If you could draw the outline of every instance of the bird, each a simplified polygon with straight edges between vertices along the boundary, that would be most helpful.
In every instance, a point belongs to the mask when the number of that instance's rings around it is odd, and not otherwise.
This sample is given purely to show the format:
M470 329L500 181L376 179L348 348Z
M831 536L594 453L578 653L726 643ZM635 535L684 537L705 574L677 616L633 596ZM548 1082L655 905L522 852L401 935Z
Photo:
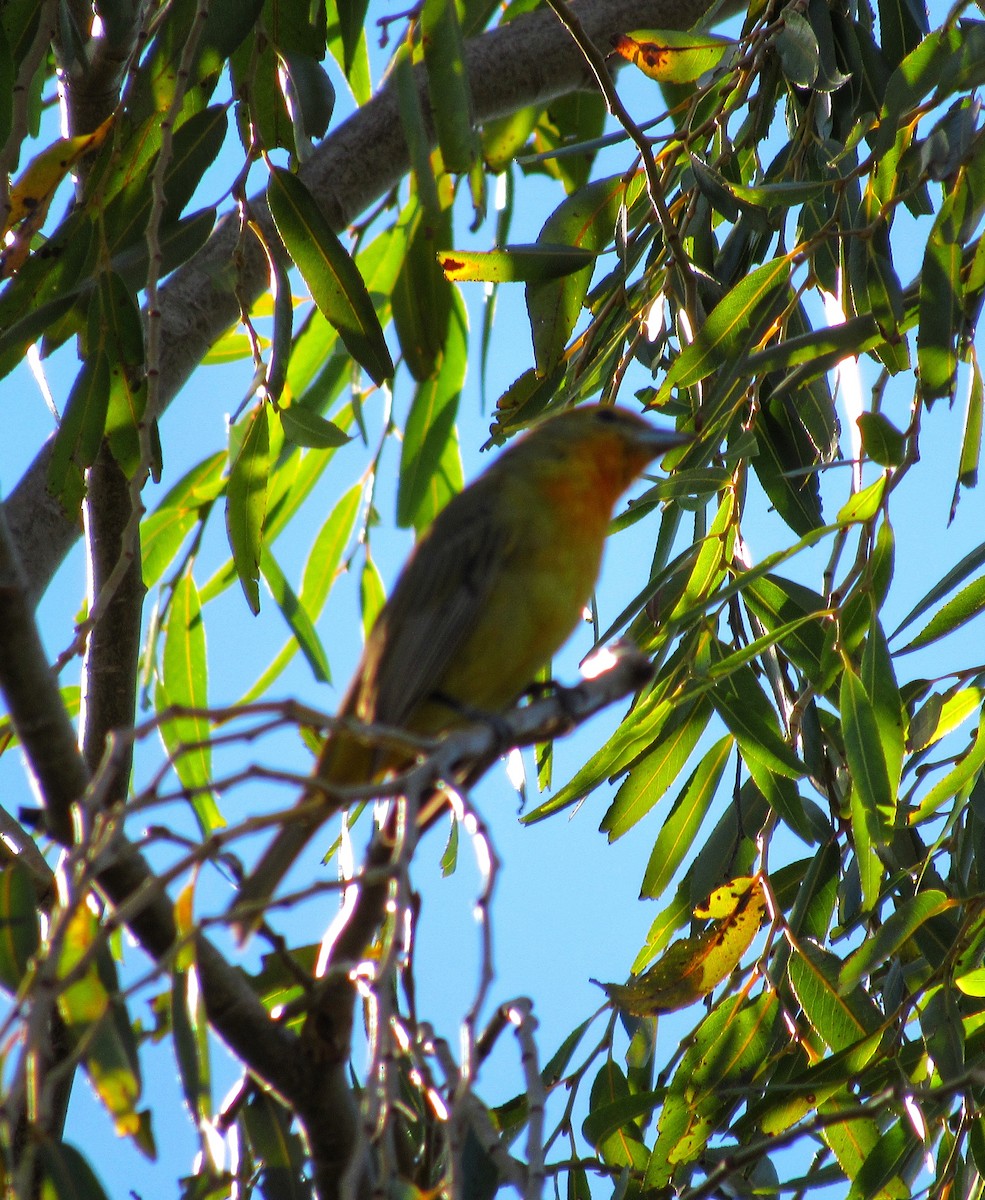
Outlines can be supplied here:
M594 404L569 408L541 420L510 444L477 479L450 500L417 542L368 635L360 662L338 710L339 721L324 742L312 777L327 788L369 785L414 762L413 751L381 746L353 731L353 723L391 726L422 737L438 736L484 713L494 718L513 706L578 625L597 581L606 537L617 500L654 458L691 440L688 434L662 428L622 406ZM296 816L285 821L251 873L245 876L230 911L241 942L262 921L263 908L301 851L340 805L320 788L303 793Z

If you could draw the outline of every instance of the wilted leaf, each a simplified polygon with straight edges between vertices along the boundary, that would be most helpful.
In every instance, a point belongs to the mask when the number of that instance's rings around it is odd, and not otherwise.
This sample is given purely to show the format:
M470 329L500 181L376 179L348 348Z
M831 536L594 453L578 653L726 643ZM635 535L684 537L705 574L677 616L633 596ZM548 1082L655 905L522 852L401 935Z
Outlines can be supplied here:
M713 37L704 33L697 35L676 30L657 30L647 29L634 31L627 35L615 35L611 41L615 52L635 65L648 77L662 82L685 83L695 80L718 65L729 46L736 44L729 39Z
M705 906L695 909L695 915L713 918L714 924L702 933L676 942L641 976L624 985L614 984L602 985L609 999L620 1009L637 1016L651 1016L687 1006L711 991L734 970L756 936L766 909L765 895L759 876L736 879L715 891Z

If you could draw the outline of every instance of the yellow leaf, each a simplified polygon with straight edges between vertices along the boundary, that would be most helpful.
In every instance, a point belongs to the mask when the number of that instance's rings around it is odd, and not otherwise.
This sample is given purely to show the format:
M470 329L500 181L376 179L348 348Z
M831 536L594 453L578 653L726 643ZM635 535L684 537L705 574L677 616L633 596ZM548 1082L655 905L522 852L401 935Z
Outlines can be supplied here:
M766 907L766 901L761 876L739 877L714 891L704 906L694 909L696 917L715 917L712 924L700 934L674 942L647 972L625 984L602 984L603 988L613 1004L632 1015L644 1017L685 1007L706 995L734 970L758 933Z
M105 139L112 122L112 117L106 120L91 134L65 139L59 139L33 158L12 187L10 193L10 210L5 233L29 215L35 217L35 226L41 223L36 219L39 212L44 216L58 186L82 156L98 148Z
M179 892L174 908L175 919L181 939L175 965L180 971L189 971L195 964L194 941L194 879Z

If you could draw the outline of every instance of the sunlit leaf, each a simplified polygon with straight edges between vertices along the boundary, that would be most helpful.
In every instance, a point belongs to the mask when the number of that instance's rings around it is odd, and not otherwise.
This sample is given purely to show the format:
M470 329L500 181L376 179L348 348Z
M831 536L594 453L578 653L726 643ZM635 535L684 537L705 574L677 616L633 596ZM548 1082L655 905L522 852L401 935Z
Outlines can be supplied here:
M438 260L447 277L454 281L527 282L538 282L566 276L593 264L597 255L581 247L538 243L531 245L510 245L491 251L479 251L447 250L438 252Z
M173 705L203 710L208 702L208 673L205 629L197 587L190 571L182 575L173 588L165 629L159 702L162 706ZM188 713L160 723L161 736L176 771L189 793L203 833L208 833L225 824L211 791L212 769L209 722L203 714Z
M781 257L765 264L750 273L719 302L694 339L674 361L660 389L656 403L663 403L671 394L673 388L690 386L706 378L715 370L747 350L746 340L750 332L772 307L781 293L785 294L789 279L790 265L788 258Z
M441 353L436 375L416 388L406 424L402 447L397 504L397 523L404 527L412 525L419 533L428 527L450 498L461 490L464 481L455 421L467 366L467 315L460 297L455 293L444 347Z
M660 81L685 83L696 79L719 64L729 46L734 45L729 39L686 33L676 30L661 30L645 29L634 31L626 35L615 35L611 41L615 52L635 65L648 77Z
M942 891L928 890L900 904L872 936L864 941L842 966L838 979L838 989L843 994L850 992L869 974L899 950L921 925L934 916L955 906L955 901L950 900Z
M842 1050L861 1042L881 1025L882 1019L875 1004L859 987L842 992L838 986L840 963L836 957L809 940L797 944L789 963L790 982L812 1028L832 1050Z
M454 0L424 0L421 15L423 49L431 109L444 164L450 172L465 173L471 167L477 148L472 119L472 101L464 60L464 41Z
M710 707L703 700L689 705L681 705L661 728L654 746L633 766L600 823L600 831L606 833L610 842L616 841L636 825L663 796L681 771L707 725L710 715Z

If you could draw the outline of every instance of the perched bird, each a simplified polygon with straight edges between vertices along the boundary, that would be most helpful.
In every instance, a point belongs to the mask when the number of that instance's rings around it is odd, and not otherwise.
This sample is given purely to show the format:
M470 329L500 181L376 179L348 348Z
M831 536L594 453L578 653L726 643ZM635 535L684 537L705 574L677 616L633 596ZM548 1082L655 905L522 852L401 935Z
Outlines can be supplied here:
M546 418L502 452L483 474L448 503L415 547L371 631L353 679L339 709L338 717L401 728L417 735L436 735L483 714L500 714L513 704L575 629L597 580L606 535L617 499L654 457L689 440L687 435L658 429L630 410L608 406L583 406ZM282 827L242 886L234 905L241 933L247 933L262 917L262 908L307 842L338 807L326 796L322 806L304 794L305 813ZM313 774L327 785L366 785L410 764L409 755L376 747L341 726L327 738Z

